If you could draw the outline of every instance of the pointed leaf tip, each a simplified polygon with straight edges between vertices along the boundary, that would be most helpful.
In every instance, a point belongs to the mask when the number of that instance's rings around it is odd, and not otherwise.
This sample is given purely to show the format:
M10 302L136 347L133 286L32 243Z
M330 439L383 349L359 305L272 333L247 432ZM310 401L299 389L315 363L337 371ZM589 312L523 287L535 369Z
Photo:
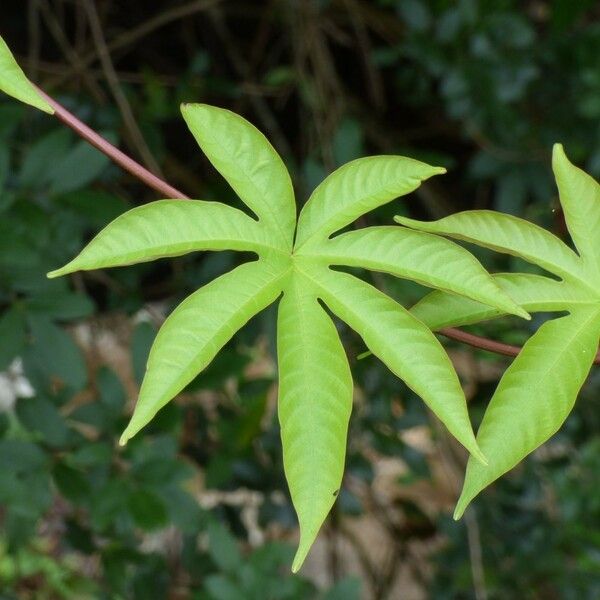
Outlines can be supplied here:
M63 269L57 269L47 273L46 276L49 279L53 279L58 277L62 275L63 273Z
M521 307L519 305L515 304L515 311L514 313L515 315L525 319L526 320L531 320L531 315L525 310Z
M297 573L303 565L307 556L315 541L319 532L319 527L315 532L314 530L309 532L303 531L301 526L300 531L301 531L299 544L292 563L292 573Z
M474 447L472 448L474 449L469 452L484 466L488 466L488 462L486 457L481 450L477 444L475 443Z
M459 521L462 517L464 513L465 508L463 507L459 507L458 504L454 511L453 516L453 520L455 521Z
M557 142L553 146L553 153L552 151L553 158L555 158L562 155L562 156L566 156L564 150L564 148L562 144Z
M289 278L278 310L277 347L279 374L278 414L280 423L285 473L300 529L300 539L292 569L296 573L303 563L336 499L343 477L348 426L352 406L353 382L346 354L335 325L318 300L318 291L312 288L311 279L295 272ZM310 352L306 351L307 340L315 340Z
M552 156L552 169L557 176L559 171L567 166L573 166L571 162L568 158L565 152L563 145L560 143L556 143L553 145Z
M129 430L129 425L124 431L121 436L119 440L119 446L124 447L128 442L135 434L131 434L127 431Z
M37 88L28 79L16 61L4 39L0 35L0 91L4 92L8 95L20 101L30 105L48 114L54 114L55 110L45 99Z
M299 571L303 564L305 560L307 555L308 549L300 553L301 547L299 547L294 558L291 569L292 573L295 574Z
M477 494L475 494L463 487L463 489L457 501L453 515L453 519L458 522L463 516L466 510L470 504Z

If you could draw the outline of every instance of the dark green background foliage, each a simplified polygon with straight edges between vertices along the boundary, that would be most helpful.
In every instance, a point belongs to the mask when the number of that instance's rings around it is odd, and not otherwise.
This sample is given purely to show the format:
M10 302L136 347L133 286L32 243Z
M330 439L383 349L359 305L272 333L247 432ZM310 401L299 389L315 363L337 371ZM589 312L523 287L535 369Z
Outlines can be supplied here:
M465 460L407 389L372 358L355 359L364 349L355 337L343 331L359 392L352 421L345 484L323 539L324 550L299 577L288 576L293 549L294 515L285 493L278 428L273 409L273 313L255 318L185 393L124 449L117 447L157 324L168 310L197 287L234 264L232 254L204 254L49 282L44 274L69 260L98 229L127 208L157 198L48 117L3 98L0 104L0 372L0 598L326 598L395 597L401 571L406 598L596 598L600 596L600 514L599 375L595 369L571 417L556 438L476 500L473 512L457 524L449 518L457 487L448 499L435 469L461 473ZM1 31L27 73L77 114L137 158L146 154L113 98L118 85L166 179L195 198L236 201L205 160L179 117L179 102L199 101L228 107L246 116L265 132L290 165L299 199L337 165L364 154L402 153L449 167L449 174L422 187L410 201L379 209L368 222L389 224L400 209L415 217L434 218L466 208L492 208L532 219L561 235L564 229L548 164L552 142L562 141L574 162L600 177L600 8L593 0L484 1L362 0L239 2L128 2L128 10L111 0L96 3L118 77L111 89L87 24L83 1L3 1ZM462 349L459 359L477 367L461 371L471 388L471 413L479 419L496 383L480 374L507 361ZM372 560L368 544L348 528L356 517L385 530L391 539L386 560ZM528 324L509 318L476 330L503 341L521 343L541 319ZM373 486L385 460L404 465L403 475L393 480L394 493L380 496ZM122 358L111 366L93 344L108 331L121 341ZM391 294L417 300L423 291L380 276L375 283ZM506 270L511 259L480 253L489 269ZM433 451L408 442L414 432L434 440ZM259 540L244 514L252 498L259 498L254 517ZM425 485L426 497L401 492ZM344 544L359 558L349 564Z

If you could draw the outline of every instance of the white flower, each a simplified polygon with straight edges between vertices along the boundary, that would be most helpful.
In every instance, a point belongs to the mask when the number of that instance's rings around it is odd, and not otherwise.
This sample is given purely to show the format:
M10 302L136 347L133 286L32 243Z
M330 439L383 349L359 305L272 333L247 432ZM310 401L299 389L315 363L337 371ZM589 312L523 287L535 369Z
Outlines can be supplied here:
M7 412L13 410L16 398L29 398L35 396L35 391L27 378L23 375L23 367L21 359L19 358L14 360L6 371L0 373L0 412Z

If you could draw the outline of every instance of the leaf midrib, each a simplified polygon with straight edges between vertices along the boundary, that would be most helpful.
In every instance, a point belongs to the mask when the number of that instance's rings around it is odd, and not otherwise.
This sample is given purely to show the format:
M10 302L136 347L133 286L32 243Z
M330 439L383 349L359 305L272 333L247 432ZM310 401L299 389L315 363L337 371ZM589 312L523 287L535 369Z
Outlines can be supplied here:
M299 334L301 339L302 349L302 360L303 364L309 364L309 354L311 346L310 339L306 332L305 319L299 316ZM306 311L297 289L299 282L291 282L284 288L284 293L291 293L299 299L296 304L300 313L306 314ZM314 486L310 488L311 506L312 508L318 502L318 495L315 490ZM315 512L311 507L311 514L315 514ZM303 275L302 271L296 268L299 273ZM315 302L317 302L317 298L315 294Z

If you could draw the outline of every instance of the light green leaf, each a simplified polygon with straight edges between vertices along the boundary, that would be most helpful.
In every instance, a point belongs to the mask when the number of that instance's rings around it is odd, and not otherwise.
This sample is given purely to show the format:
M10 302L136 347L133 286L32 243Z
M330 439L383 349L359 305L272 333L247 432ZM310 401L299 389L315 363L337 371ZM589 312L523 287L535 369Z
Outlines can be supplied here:
M448 357L440 343L430 330L403 307L387 296L366 283L349 274L320 269L307 265L308 274L319 287L319 295L335 314L359 334L369 349L395 374L422 398L460 443L481 461L486 462L475 441L468 415L465 397L456 374Z
M518 273L493 274L495 281L516 303L527 311L536 312L564 311L575 305L588 305L593 301L586 289L566 281L557 281L541 275ZM434 331L446 327L455 327L492 319L507 313L464 297L437 290L425 296L411 309L411 313Z
M292 247L296 215L294 195L290 176L280 157L263 134L250 123L238 115L227 110L202 104L183 104L181 110L190 130L205 154L238 195L258 217L270 231L280 248L290 251Z
M341 484L344 466L348 425L352 404L352 379L347 359L334 324L318 302L315 291L310 283L295 271L285 289L278 316L279 412L285 471L294 506L299 518L301 534L299 546L291 569L296 573L303 562L335 500Z
M49 273L48 277L56 277L77 271L119 266L149 261L163 257L173 257L200 250L221 250L225 249L261 252L270 249L268 238L257 222L238 209L216 202L173 200L160 200L133 209L120 216L104 228L82 251L78 256L62 268Z
M555 144L553 151L553 168L560 195L560 200L569 232L574 243L584 261L591 265L600 286L600 184L589 175L571 163L566 156L561 144Z
M17 63L4 40L0 36L0 90L13 97L25 103L35 107L49 114L53 114L54 110L41 95L34 86L27 78Z
M536 333L530 338L504 375L490 403L478 432L477 439L480 447L489 460L488 467L483 467L469 459L464 487L455 512L455 518L459 518L472 499L485 487L519 463L522 459L551 437L560 427L570 413L578 393L586 379L597 351L600 334L600 306L576 309L570 315L544 323Z
M218 352L249 319L274 301L281 292L283 279L289 270L289 264L284 261L257 261L242 265L213 281L190 296L179 305L167 319L161 328L152 347L148 361L146 373L132 419L121 437L122 445L149 422L159 410L209 364Z
M398 277L403 277L431 287L463 295L495 307L501 311L528 318L527 313L514 303L494 282L492 278L471 253L454 243L437 236L408 229L393 226L389 227L371 227L346 233L334 238L319 248L317 255L331 265L345 265L389 273Z
M374 156L355 160L339 168L322 182L315 190L299 215L296 245L297 250L307 244L318 245L336 231L352 222L365 213L413 191L419 187L421 182L436 174L446 173L444 168L431 166L409 158L398 156Z
M457 213L433 222L423 222L400 216L395 217L396 221L410 228L443 235L473 243L500 252L520 257L529 262L533 263L562 278L571 279L586 280L584 269L578 255L551 233L536 225L525 220L509 215L486 210L475 210Z
M492 216L466 222L467 235L460 231L463 221L435 225L407 221L416 228L456 236L535 261L565 279L565 283L530 276L490 278L475 259L463 249L430 234L403 228L373 228L328 238L363 214L417 188L424 179L445 170L395 155L355 160L334 173L316 189L299 217L297 241L293 248L295 213L292 185L284 164L262 134L244 119L227 111L203 105L186 105L181 109L191 131L212 162L258 219L223 204L164 200L124 213L105 229L73 261L50 276L86 269L130 264L200 250L234 249L258 253L260 260L239 267L197 291L176 308L158 333L149 357L136 410L122 437L122 444L144 426L174 396L184 388L251 317L284 293L279 312L280 416L286 473L300 522L301 538L293 569L298 571L335 499L342 478L348 422L352 401L352 382L346 358L334 325L320 302L324 302L362 336L370 350L423 399L472 455L485 462L471 429L464 394L446 353L426 325L396 302L355 277L329 269L328 265L359 267L386 272L439 288L438 294L419 304L414 313L430 314L430 324L449 318L439 313L448 307L464 320L508 312L527 316L521 307L534 309L585 308L600 298L584 262L554 236L519 219ZM508 297L514 292L517 305Z

